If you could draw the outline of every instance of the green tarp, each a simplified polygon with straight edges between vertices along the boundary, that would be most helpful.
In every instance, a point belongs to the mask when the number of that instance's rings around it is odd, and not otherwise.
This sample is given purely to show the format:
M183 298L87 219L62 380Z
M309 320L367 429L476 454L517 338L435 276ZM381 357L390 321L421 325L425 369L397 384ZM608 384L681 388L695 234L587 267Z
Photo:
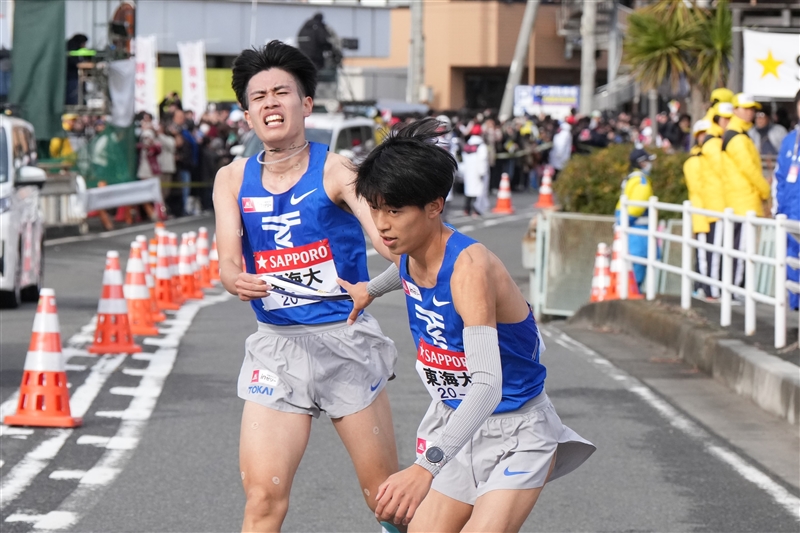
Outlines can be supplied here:
M66 83L65 0L26 0L15 2L11 88L9 98L10 103L18 106L21 116L33 124L37 139L45 140L62 134L61 119L64 109Z

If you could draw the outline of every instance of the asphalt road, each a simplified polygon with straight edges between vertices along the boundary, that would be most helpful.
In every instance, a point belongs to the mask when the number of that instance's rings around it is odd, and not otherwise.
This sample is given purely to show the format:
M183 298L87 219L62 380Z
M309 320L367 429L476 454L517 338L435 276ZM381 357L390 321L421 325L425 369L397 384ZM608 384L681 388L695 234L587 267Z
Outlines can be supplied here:
M256 329L249 306L215 288L201 304L187 305L165 325L164 332L138 356L88 356L85 352L99 295L105 251L116 248L124 256L137 231L119 233L52 245L46 247L46 285L56 290L74 414L84 415L84 427L72 430L19 429L0 426L0 530L7 532L40 531L222 532L239 530L244 502L238 467L238 435L242 402L235 393L245 337ZM547 390L564 422L599 447L593 457L577 471L547 486L523 530L532 531L800 531L797 429L774 419L676 361L658 357L657 348L602 332L582 331L557 321L543 326L547 350L542 359L548 369ZM325 415L313 424L311 440L295 481L285 531L376 532L380 530L364 503L349 458ZM413 463L416 427L430 401L414 369L414 345L408 330L402 293L381 297L371 309L400 352L395 380L388 385L401 465ZM451 223L483 242L503 260L522 289L527 292L527 272L521 267L520 242L531 215L529 196L515 195L518 215L473 220L454 215ZM33 304L0 313L0 412L13 412L35 309ZM173 231L188 231L204 224L213 232L213 218L168 223ZM373 274L382 271L386 262L375 255L369 261Z

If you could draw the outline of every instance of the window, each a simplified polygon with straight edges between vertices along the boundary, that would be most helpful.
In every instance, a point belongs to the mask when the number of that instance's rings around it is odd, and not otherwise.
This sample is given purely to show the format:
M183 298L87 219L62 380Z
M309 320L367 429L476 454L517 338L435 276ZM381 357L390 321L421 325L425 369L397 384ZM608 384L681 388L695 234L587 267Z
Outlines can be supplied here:
M338 136L336 140L335 152L338 153L344 150L352 150L352 128L345 128L340 130Z

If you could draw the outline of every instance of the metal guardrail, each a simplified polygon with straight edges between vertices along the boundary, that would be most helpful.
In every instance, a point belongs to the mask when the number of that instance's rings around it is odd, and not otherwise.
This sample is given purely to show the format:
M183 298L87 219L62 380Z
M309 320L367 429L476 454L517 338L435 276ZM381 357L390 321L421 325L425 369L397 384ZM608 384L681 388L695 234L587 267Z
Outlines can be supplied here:
M79 226L81 234L87 232L85 203L86 183L81 175L65 175L49 176L39 195L39 205L43 215L45 227Z
M162 203L161 184L159 178L152 178L94 188L87 190L85 196L86 211L101 210L132 205L138 205L148 203Z
M727 327L731 325L732 296L738 295L744 298L745 314L745 335L754 335L756 328L756 301L774 307L774 344L777 349L786 346L787 290L800 294L800 284L787 279L787 264L793 268L800 268L800 258L787 258L787 232L800 239L800 222L787 219L785 215L779 215L774 219L760 218L752 211L743 217L735 215L730 207L721 213L692 207L688 200L681 205L658 202L658 197L652 197L646 202L629 200L624 194L621 199L620 222L622 245L621 280L627 280L633 263L646 265L645 295L648 300L656 299L656 271L666 271L680 276L681 308L691 308L692 282L696 281L720 288L721 292L720 326ZM719 246L698 241L692 231L692 214L717 218L723 232L723 245ZM692 260L696 249L720 254L722 259L721 280L714 279L694 272ZM774 266L774 296L757 292L756 266L760 264ZM676 235L658 230L658 211L682 213L682 234ZM657 257L657 240L679 244L681 248L681 266L670 265ZM763 255L765 250L757 251L756 231L758 227L774 229L774 256ZM648 209L646 230L629 227L628 207L643 207ZM648 241L646 258L630 255L628 251L628 239L630 235L646 236ZM736 259L745 261L745 288L733 284L733 266ZM742 223L742 238L745 242L745 251L734 249L734 223ZM622 282L617 290L623 300L628 298L628 283Z

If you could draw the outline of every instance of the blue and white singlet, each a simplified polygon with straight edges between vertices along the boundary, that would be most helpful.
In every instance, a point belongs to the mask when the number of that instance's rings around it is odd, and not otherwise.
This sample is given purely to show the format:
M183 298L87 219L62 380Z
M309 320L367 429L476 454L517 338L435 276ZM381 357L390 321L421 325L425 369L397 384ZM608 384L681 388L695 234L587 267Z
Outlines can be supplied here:
M406 300L411 331L417 346L417 371L433 399L444 402L449 407L456 409L468 391L472 382L464 351L463 338L464 323L453 306L450 283L455 262L462 251L477 241L455 231L447 241L443 261L437 277L436 287L430 288L419 287L409 275L407 255L401 255L400 269ZM541 345L539 331L531 312L525 320L512 324L497 323L502 371L502 399L494 413L502 413L516 410L543 391L546 369L539 361Z
M325 191L323 184L323 173L328 146L311 142L308 169L298 182L289 190L281 194L272 194L262 186L262 166L255 155L247 160L238 200L243 223L242 249L247 273L281 275L323 291L339 291L337 276L352 283L369 280L366 259L365 239L358 219L332 202ZM346 320L352 308L352 301L312 301L271 294L267 298L250 301L259 322L275 325L299 325L322 324Z

